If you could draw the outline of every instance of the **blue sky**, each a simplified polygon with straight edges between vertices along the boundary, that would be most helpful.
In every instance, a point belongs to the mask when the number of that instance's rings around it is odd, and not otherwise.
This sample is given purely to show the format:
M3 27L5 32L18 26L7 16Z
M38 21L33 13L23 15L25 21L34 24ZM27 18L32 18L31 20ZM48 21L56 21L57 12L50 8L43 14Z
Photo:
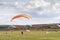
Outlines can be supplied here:
M0 25L17 25L15 24L19 25L24 24L22 25L27 24L43 24L56 23L60 23L60 0L0 0ZM12 22L10 22L10 19L14 16L20 14L23 13L28 15L33 19L29 20L22 18L17 19Z

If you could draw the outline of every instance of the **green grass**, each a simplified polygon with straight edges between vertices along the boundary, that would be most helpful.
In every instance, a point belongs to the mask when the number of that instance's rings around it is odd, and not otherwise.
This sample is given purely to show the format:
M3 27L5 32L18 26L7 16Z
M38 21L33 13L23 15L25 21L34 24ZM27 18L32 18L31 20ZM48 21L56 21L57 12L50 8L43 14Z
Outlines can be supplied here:
M23 35L21 35L20 31L11 31L13 32L9 31L0 31L0 40L60 40L60 32L54 32L50 31L52 32L42 31L36 31L26 32L25 31ZM6 34L6 32L7 32L7 33Z

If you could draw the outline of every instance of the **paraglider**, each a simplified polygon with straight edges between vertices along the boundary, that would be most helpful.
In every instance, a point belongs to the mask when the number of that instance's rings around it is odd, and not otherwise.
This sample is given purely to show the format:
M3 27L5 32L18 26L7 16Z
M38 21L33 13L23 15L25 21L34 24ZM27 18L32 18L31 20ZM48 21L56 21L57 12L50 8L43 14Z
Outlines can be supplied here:
M11 30L12 30L16 28L16 26L12 25L11 25L7 28Z
M29 29L33 26L30 24L28 25L24 25L24 27L27 27L25 28Z
M20 14L15 16L11 19L11 23L14 19L18 18L22 18L22 17L27 19L31 19L30 18L27 14Z
M60 24L55 24L59 27L60 27Z
M25 14L20 14L15 16L10 20L11 22L15 19L20 18L25 18L29 20L31 19L29 15ZM31 25L24 25L25 27L30 28ZM30 32L30 30L26 30L29 32ZM23 31L21 33L23 36Z
M25 24L26 30L26 32L30 32L31 30L29 29L33 26L30 24L26 25Z
M27 25L24 26L26 27L31 27L33 25L29 24Z

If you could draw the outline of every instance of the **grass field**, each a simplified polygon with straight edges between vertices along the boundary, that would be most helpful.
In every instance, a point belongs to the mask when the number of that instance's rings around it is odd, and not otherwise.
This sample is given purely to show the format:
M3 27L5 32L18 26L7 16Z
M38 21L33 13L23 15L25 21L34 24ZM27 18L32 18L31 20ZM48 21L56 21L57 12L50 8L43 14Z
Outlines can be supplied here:
M54 32L50 31L52 32L42 31L36 31L26 32L25 31L23 35L21 35L20 31L11 31L13 32L9 31L0 31L0 40L60 40L60 32L58 31L59 32ZM7 33L6 34L6 32L7 32Z

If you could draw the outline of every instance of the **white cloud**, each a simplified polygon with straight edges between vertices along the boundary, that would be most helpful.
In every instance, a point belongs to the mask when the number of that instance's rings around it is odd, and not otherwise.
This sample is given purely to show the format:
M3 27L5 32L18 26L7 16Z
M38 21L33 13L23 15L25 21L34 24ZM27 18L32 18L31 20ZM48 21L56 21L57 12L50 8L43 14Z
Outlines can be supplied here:
M31 0L33 1L29 1L28 6L27 4L25 8L28 9L32 9L37 8L41 6L44 7L42 6L46 7L50 5L50 3L48 3L42 0L33 0L35 1Z
M57 15L58 17L58 13L60 16L60 3L55 3L52 7L50 10L50 8L51 6L43 7L43 10L41 11L37 11L36 10L37 14L42 15L46 14L44 15L50 15L54 14L56 16Z
M42 0L41 1L37 0L39 1L35 1L35 5L36 7L45 6L49 6L50 4Z
M54 23L54 22L58 22L57 20L59 20L60 19L60 3L55 0L52 2L52 0L49 0L50 2L48 2L43 0L30 0L29 2L22 2L20 1L20 2L0 2L0 12L1 14L0 14L0 22L1 22L1 24L25 24L25 21L27 22L27 25L29 22L30 24L40 24L40 23ZM17 20L15 20L14 22L9 22L10 18L12 18L14 15L20 14L20 13L25 13L25 12L31 16L34 16L34 17L32 17L32 20L31 21L25 20L25 19L17 19ZM51 5L51 2L53 5ZM35 14L36 16L34 16ZM39 15L39 17L37 17ZM4 21L2 21L3 19ZM36 17L36 18L35 17Z

